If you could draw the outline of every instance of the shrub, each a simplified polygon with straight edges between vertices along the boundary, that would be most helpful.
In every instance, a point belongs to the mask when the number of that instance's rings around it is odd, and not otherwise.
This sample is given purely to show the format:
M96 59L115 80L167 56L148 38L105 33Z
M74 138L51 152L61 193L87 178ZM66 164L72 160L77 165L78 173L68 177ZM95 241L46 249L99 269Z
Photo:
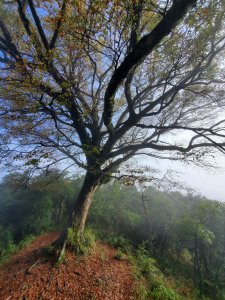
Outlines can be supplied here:
M0 264L7 262L7 261L14 253L23 248L29 244L33 241L34 238L35 237L30 235L25 237L24 239L20 241L20 243L15 244L13 240L13 237L12 230L9 228L4 229L4 228L0 226Z
M0 227L0 262L1 264L8 260L8 259L16 250L16 245L14 244L12 230L8 229L10 228L6 228L4 229L1 225Z
M151 297L155 300L177 300L181 299L173 290L167 287L163 284L162 283L160 284L155 286L152 290L150 294Z
M125 236L119 235L121 236L110 236L107 238L107 242L114 247L119 249L123 252L127 254L132 251L132 247L129 240L124 237Z
M149 298L149 292L144 284L140 282L141 283L137 285L134 292L135 296L135 299L138 300L148 300Z
M145 248L145 245L143 244L141 245L140 245L136 252L135 257L136 263L135 263L141 276L142 276L148 280L150 282L154 284L158 283L162 281L164 276L163 275L161 271L156 267L156 262L154 258L150 257L149 256L148 252Z
M86 228L82 237L79 231L72 228L68 228L67 234L67 238L68 244L76 253L76 254L83 255L87 254L90 249L95 245L96 238L91 228Z
M115 256L114 255L114 259L119 260L126 260L128 258L126 254L125 254L119 249L118 249Z

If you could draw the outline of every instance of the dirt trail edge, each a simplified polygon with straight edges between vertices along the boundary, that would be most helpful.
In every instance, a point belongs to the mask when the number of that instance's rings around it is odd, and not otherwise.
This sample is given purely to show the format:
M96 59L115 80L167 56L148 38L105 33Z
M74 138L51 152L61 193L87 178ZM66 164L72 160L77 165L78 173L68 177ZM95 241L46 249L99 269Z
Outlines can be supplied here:
M131 265L126 260L120 261L115 259L116 250L108 245L98 243L88 256L81 257L77 257L71 252L67 253L66 261L57 268L53 267L52 263L46 260L43 255L41 249L50 244L57 238L57 233L49 233L39 237L32 243L17 254L6 264L0 268L0 300L24 299L28 300L36 299L41 300L48 299L101 300L125 300L134 299L133 292L135 285L134 279L132 278Z

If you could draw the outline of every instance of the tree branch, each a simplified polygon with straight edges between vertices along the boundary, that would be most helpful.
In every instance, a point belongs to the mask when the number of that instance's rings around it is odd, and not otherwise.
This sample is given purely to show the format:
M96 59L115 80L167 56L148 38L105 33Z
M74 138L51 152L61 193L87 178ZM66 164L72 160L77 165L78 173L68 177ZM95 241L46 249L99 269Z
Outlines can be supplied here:
M34 6L33 0L28 0L28 3L34 19L36 25L40 36L42 41L45 48L46 49L48 50L49 48L49 44L47 40L46 36L42 27L40 19L38 15L37 14L36 10Z
M67 0L64 0L62 6L61 10L59 14L58 19L56 26L56 28L53 35L52 39L50 43L50 49L53 49L55 46L60 30L60 29L64 15L66 10L66 6Z
M111 122L113 113L114 103L114 99L116 92L118 88L121 84L123 80L127 77L128 73L148 55L152 52L152 51L159 43L164 37L168 35L171 31L182 18L190 8L192 6L198 1L196 0L181 0L174 2L172 6L168 11L163 18L153 30L148 34L141 38L141 39L134 48L125 58L121 65L117 68L112 76L105 93L104 102L104 123L108 129L112 132L113 126Z

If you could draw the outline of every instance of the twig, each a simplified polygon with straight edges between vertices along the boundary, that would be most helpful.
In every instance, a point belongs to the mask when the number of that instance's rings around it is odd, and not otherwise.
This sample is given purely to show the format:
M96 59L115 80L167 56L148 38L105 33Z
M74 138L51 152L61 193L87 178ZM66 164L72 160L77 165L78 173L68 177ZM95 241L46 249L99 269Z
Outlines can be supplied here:
M40 261L40 259L38 259L26 272L25 274L28 275L32 273L30 272L32 268L33 269Z

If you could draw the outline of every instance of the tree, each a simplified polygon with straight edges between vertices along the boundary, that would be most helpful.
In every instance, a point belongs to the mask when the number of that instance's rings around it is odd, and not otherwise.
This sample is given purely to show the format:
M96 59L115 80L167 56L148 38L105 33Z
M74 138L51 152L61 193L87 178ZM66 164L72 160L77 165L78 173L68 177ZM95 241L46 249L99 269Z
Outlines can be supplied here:
M14 162L26 160L25 166L35 169L48 168L55 163L67 160L85 170L85 178L68 224L77 228L79 239L82 239L85 223L94 193L99 186L113 177L144 180L145 174L143 170L133 170L131 176L124 171L120 175L119 171L129 159L141 156L163 159L200 159L208 151L215 148L224 151L224 120L217 115L224 107L223 74L223 66L219 58L225 47L225 38L223 33L224 1L208 1L186 0L162 1L128 0L124 1L56 0L50 1L14 0L1 2L0 28L1 106L2 123L1 140L2 159L10 159ZM57 243L65 250L66 236L64 231Z

